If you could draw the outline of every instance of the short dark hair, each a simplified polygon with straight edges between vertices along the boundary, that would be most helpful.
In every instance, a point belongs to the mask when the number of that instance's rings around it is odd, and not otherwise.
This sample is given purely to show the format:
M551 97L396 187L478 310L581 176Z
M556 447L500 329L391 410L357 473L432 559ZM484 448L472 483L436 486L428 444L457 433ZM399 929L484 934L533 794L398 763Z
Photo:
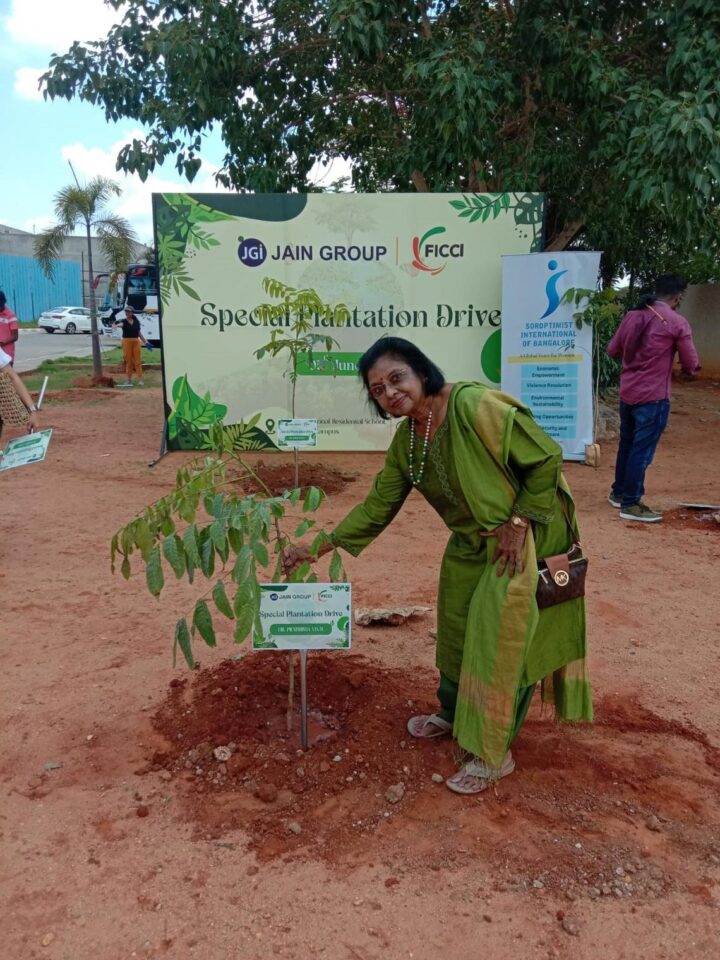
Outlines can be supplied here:
M654 285L654 293L658 296L672 296L684 293L688 285L684 278L677 274L665 274L656 278Z
M388 336L378 339L358 360L358 370L368 395L368 401L380 418L389 419L389 415L370 394L368 377L371 369L380 358L391 355L407 363L420 379L424 382L426 395L434 395L440 392L446 382L443 372L413 343L403 338Z

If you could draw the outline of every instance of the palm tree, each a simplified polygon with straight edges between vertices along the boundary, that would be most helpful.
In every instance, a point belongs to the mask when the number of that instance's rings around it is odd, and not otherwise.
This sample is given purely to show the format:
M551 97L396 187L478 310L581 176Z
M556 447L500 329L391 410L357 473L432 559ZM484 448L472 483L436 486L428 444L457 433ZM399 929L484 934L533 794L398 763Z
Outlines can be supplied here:
M57 223L43 231L36 237L34 245L35 257L48 278L52 279L56 262L59 258L66 239L74 233L78 226L84 225L87 239L88 267L90 296L93 375L99 378L102 374L102 364L97 317L91 237L93 232L97 235L103 255L112 269L117 272L124 272L131 259L132 245L138 241L129 221L107 210L107 203L114 197L120 196L122 191L118 184L107 178L98 175L83 186L78 183L61 189L55 196L55 210Z

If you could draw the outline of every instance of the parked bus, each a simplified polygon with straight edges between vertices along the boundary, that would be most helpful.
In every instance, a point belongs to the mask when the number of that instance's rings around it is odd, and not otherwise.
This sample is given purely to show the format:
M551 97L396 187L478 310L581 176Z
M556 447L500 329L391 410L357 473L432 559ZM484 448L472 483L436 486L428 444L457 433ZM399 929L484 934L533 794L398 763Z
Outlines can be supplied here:
M160 336L158 306L158 286L157 267L153 264L141 264L137 263L128 265L127 271L117 278L118 302L101 311L101 318L104 327L109 333L112 323L125 318L124 308L126 304L132 306L140 321L143 336L155 346L160 346L161 341ZM120 336L121 331L118 327L113 334Z

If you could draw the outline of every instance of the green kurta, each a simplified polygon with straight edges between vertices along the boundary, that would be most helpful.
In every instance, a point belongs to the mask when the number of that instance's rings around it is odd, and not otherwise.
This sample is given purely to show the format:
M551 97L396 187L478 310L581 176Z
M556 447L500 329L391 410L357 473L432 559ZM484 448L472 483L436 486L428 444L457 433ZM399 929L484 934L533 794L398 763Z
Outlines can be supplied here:
M537 576L536 558L557 554L570 547L571 535L557 498L564 495L572 512L572 500L561 474L561 450L536 423L528 410L510 397L475 384L455 384L451 394L446 417L430 445L419 489L452 532L441 565L438 599L437 667L446 678L460 686L453 730L461 746L499 768L514 733L523 690L542 679L544 701L554 703L561 719L591 719L590 693L585 672L585 618L582 598L538 611L534 598ZM356 556L380 534L394 517L412 488L409 473L409 425L407 420L399 425L382 470L376 477L365 502L355 507L333 532L334 543ZM498 540L483 535L507 520L513 511L532 520L525 547L525 571L509 579L507 572L499 579L491 560ZM422 444L416 442L414 466L417 474Z

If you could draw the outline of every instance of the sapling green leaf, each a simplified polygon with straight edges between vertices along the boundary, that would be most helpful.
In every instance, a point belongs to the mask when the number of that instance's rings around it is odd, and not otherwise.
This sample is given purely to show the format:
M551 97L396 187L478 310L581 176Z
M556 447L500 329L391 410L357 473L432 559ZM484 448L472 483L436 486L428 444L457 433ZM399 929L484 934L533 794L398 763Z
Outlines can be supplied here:
M146 579L149 592L155 597L159 597L164 585L164 577L161 560L159 546L156 544L151 551L146 566Z
M175 643L180 649L190 669L194 669L195 663L192 651L191 639L186 620L185 618L181 618L176 624L175 637Z
M204 600L199 600L195 606L193 616L193 628L199 632L202 638L209 647L216 647L216 638L211 614L207 604Z
M234 613L226 591L225 585L223 581L218 581L215 585L212 592L213 599L218 610L228 619L234 619Z
M186 571L186 564L182 541L177 535L173 534L172 536L166 538L163 543L163 554L178 579L182 578Z

